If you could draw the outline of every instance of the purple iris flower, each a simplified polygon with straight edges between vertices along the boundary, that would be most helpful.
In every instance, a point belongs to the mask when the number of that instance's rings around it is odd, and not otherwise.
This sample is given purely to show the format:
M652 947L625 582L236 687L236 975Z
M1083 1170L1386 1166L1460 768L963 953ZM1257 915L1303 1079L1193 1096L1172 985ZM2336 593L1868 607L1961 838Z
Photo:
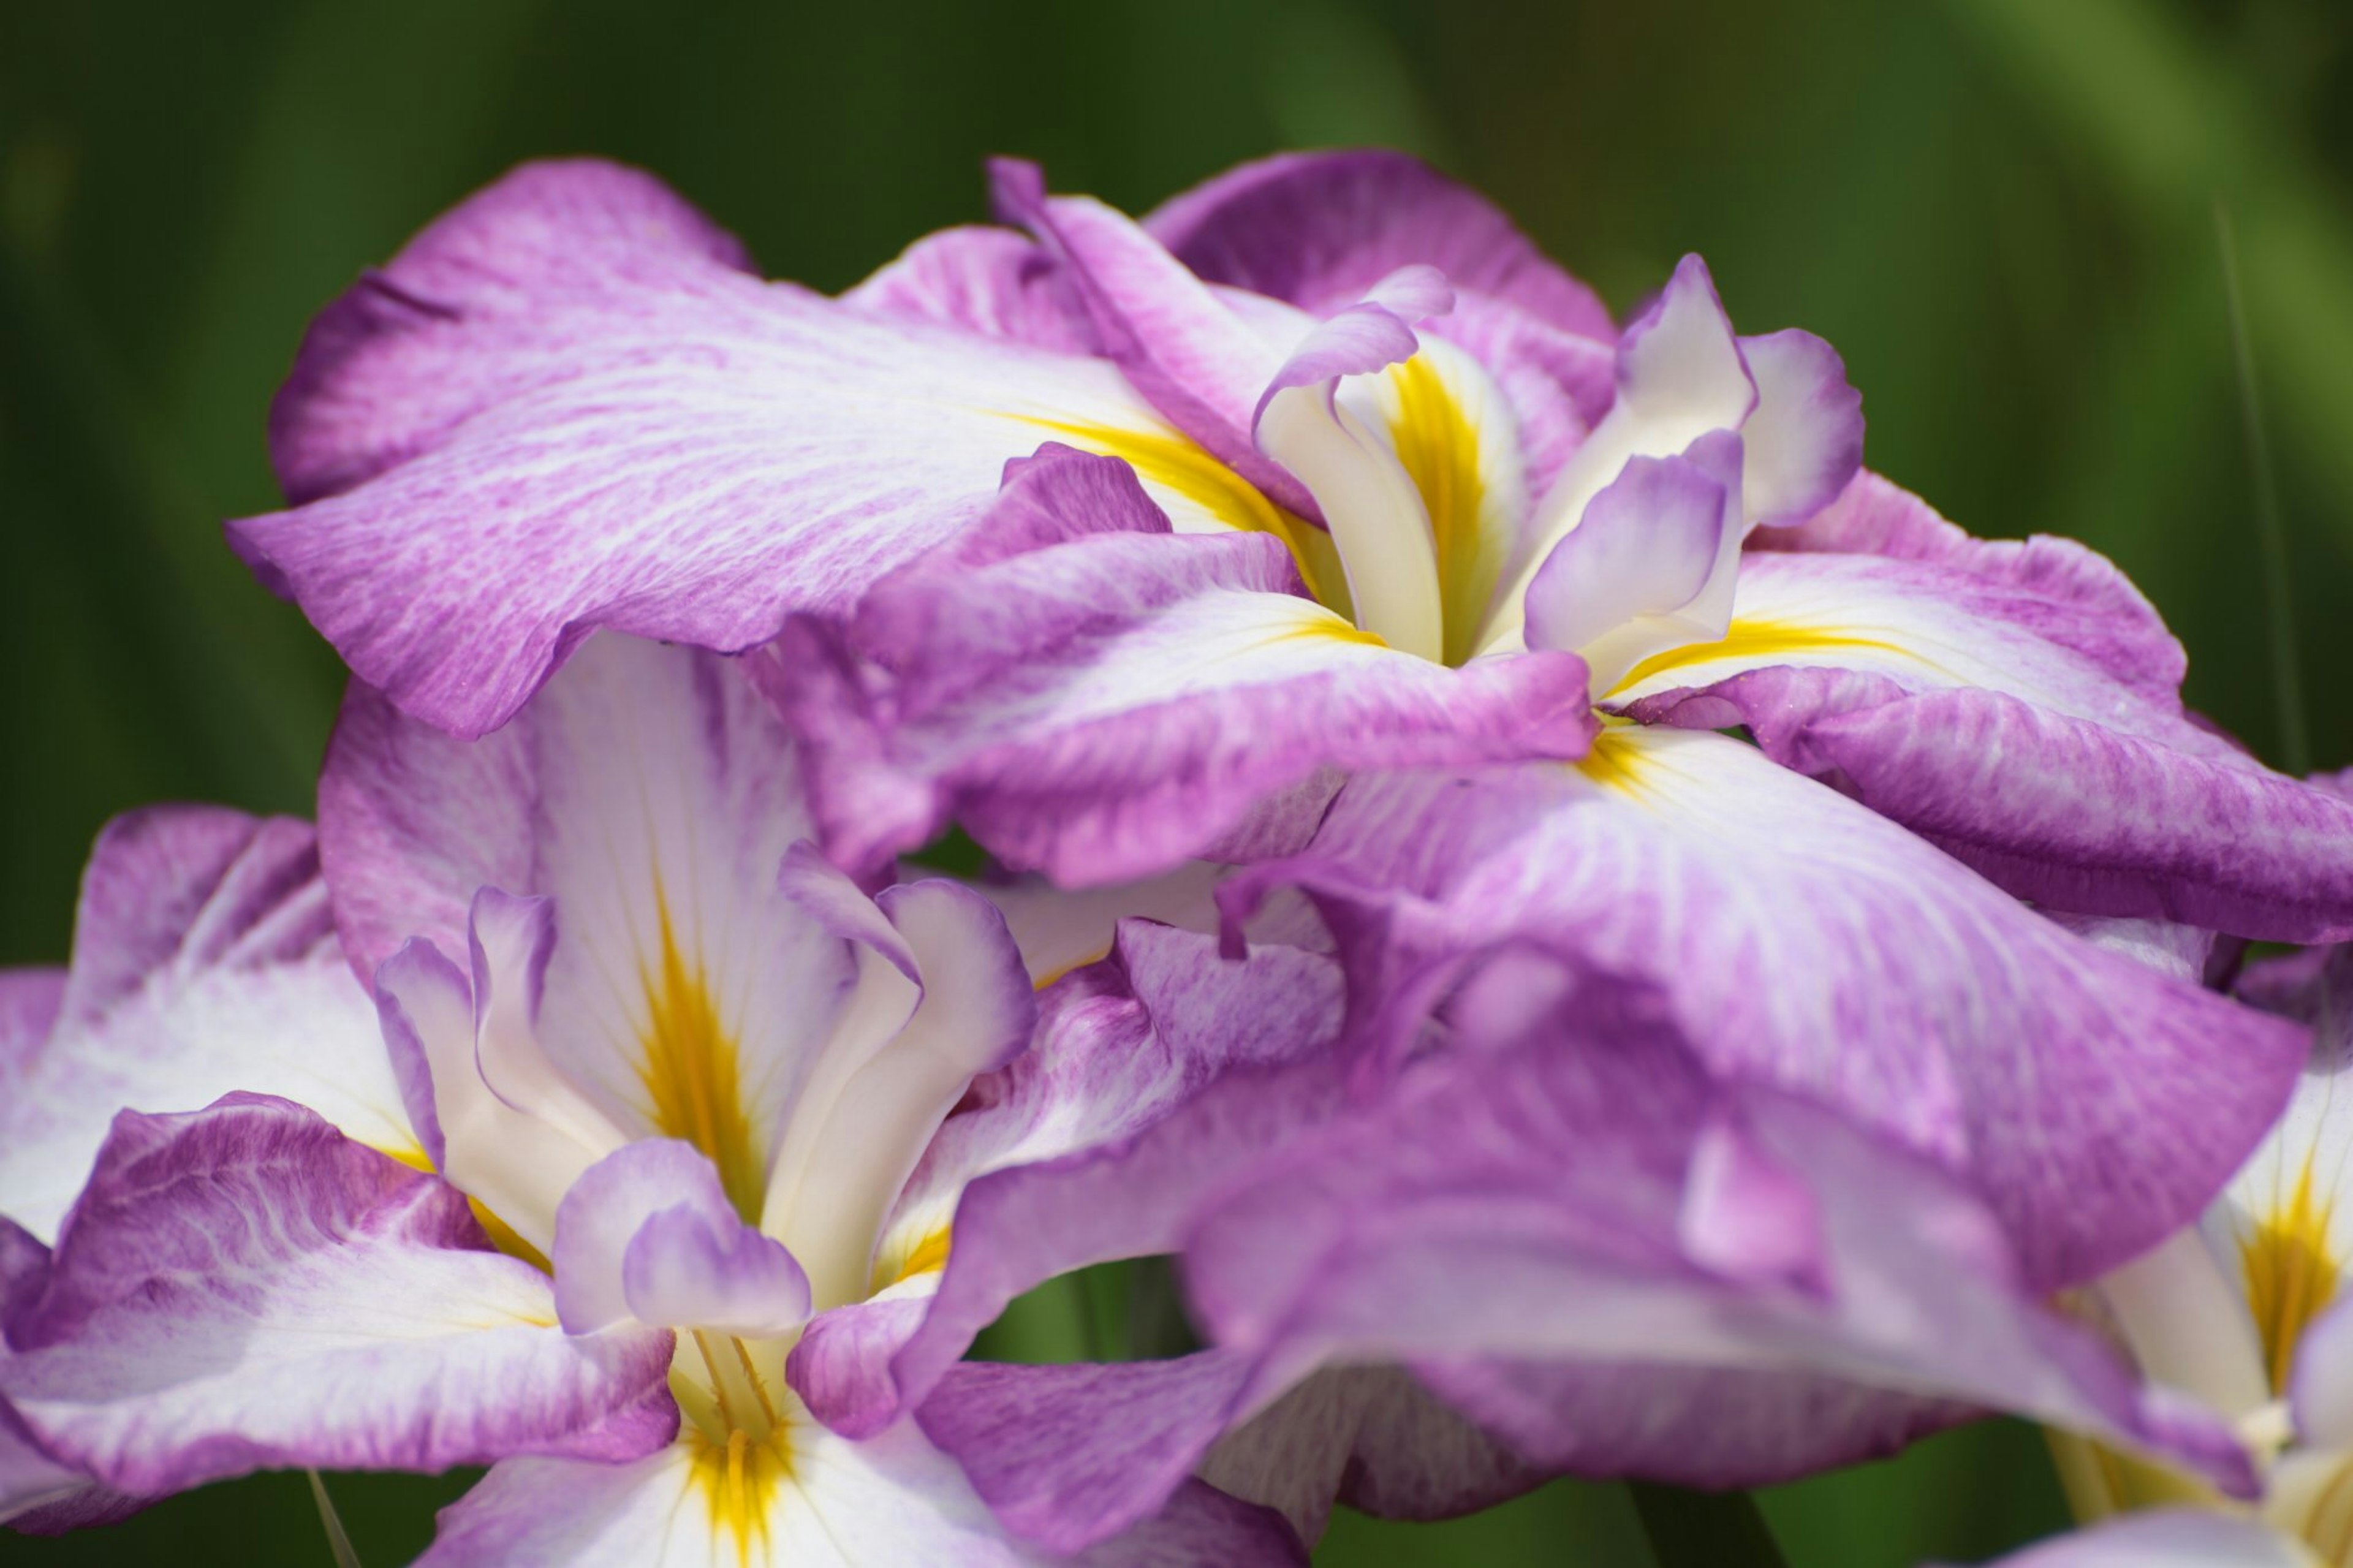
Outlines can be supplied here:
M2353 1536L2344 1500L2353 1475L2353 1303L2343 1289L2353 1247L2353 948L2338 944L2254 964L2238 980L2240 994L2311 1027L2312 1055L2284 1116L2198 1224L2098 1282L2078 1298L2078 1310L2128 1350L2144 1374L2190 1393L2235 1423L2255 1459L2263 1487L2252 1509L2237 1507L2173 1468L2120 1458L2083 1435L2054 1435L2052 1447L2075 1513L2089 1521L2125 1512L2127 1521L2023 1553L2020 1564L2097 1565L2129 1540L2158 1561L2203 1568L2262 1562L2308 1563L2341 1561ZM2253 1516L2230 1527L2191 1508ZM2317 785L2345 791L2353 776L2316 780Z
M1585 757L1608 718L1703 731L1745 723L1767 753L1908 825L2011 891L2050 907L2307 942L2353 933L2353 806L2269 773L2181 710L2179 647L2112 566L2063 541L1981 544L1858 467L1862 416L1837 355L1809 334L1736 335L1695 259L1624 330L1485 202L1407 159L1360 153L1277 158L1218 178L1137 225L1093 201L1047 196L1034 169L999 165L997 206L1025 228L938 234L838 301L754 278L734 243L646 176L591 163L527 167L445 216L320 317L275 413L274 450L295 510L233 526L237 546L402 710L464 735L495 727L597 626L733 651L768 642L797 611L819 616L786 645L797 720L821 746L813 778L828 850L848 864L905 847L952 816L1007 859L1078 884L1134 878L1198 853L1248 854L1348 769ZM1050 444L1118 460L1104 470L1049 455L991 504L1007 462ZM1599 763L1653 743L1613 726Z
M1327 1050L1230 1065L1172 1115L1118 1145L980 1178L964 1196L957 1235L987 1243L950 1258L932 1314L892 1361L892 1388L917 1400L1003 1305L1033 1281L1086 1262L1156 1251L1178 1253L1192 1313L1215 1348L1176 1362L1059 1369L1064 1419L1042 1434L975 1405L976 1420L926 1407L921 1420L1004 1516L1044 1540L1074 1549L1156 1509L1166 1489L1195 1475L1280 1509L1313 1541L1335 1495L1374 1513L1426 1519L1483 1506L1558 1473L1661 1475L1711 1487L1761 1482L1880 1453L1989 1407L2021 1412L2179 1468L2235 1496L2253 1490L2254 1473L2232 1427L2184 1395L2143 1382L2100 1337L2052 1312L1982 1182L1921 1157L1831 1103L1711 1069L1687 1045L1658 994L1520 944L1500 944L1438 995L1418 985L1373 1008L1353 981ZM1262 940L1215 994L1155 998L1152 1027L1238 1027L1299 994L1300 950ZM1134 921L1088 985L1118 994L1138 942L1191 940ZM1359 976L1374 952L1347 938L1334 961ZM885 1420L888 1403L839 1419Z
M10 977L0 1203L18 1217L5 1232L7 1352L0 1361L0 1508L38 1529L88 1522L165 1492L268 1465L425 1468L489 1462L489 1478L446 1514L427 1563L755 1561L1029 1563L1042 1553L1000 1521L915 1416L976 1402L1018 1405L1039 1431L1052 1419L1035 1373L951 1369L902 1419L837 1434L812 1414L875 1384L929 1314L963 1190L977 1176L1120 1140L1158 1118L1234 1051L1303 1046L1272 1020L1255 1036L1186 1035L1191 1056L1136 1053L1124 1016L1081 1009L1031 1047L1039 1002L1002 915L969 889L934 879L865 893L808 848L791 742L739 664L611 637L585 650L507 727L482 742L454 742L355 686L326 767L320 833L217 813L153 814L113 829L90 868L71 974ZM1085 1561L1291 1563L1300 1549L1281 1518L1196 1483ZM58 1184L96 1161L78 1196Z

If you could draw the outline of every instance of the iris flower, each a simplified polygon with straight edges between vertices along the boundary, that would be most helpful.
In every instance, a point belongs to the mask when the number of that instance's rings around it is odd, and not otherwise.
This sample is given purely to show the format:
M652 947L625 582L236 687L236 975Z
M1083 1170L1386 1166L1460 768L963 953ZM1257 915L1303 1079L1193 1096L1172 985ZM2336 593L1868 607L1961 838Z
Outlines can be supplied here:
M2166 1561L2207 1568L2251 1562L2339 1564L2353 1555L2353 1518L2345 1493L2353 1475L2353 1300L2342 1289L2346 1262L2353 1254L2353 1188L2348 1188L2348 1152L2353 1152L2353 948L2319 949L2255 965L2240 983L2244 993L2312 1027L2313 1057L2282 1120L2198 1226L2097 1284L2082 1309L2128 1349L2146 1374L2193 1394L2237 1423L2262 1462L2263 1491L2251 1505L2231 1501L2178 1470L2125 1460L2078 1436L2053 1439L2063 1478L2078 1517L2097 1522L2123 1511L2132 1539L2174 1552ZM2024 1555L2024 1563L2098 1564L2110 1531L2094 1530ZM2199 1513L2202 1510L2226 1510L2246 1544Z
M975 1481L1004 1516L1068 1547L1122 1528L1193 1473L1283 1509L1313 1541L1335 1494L1375 1513L1430 1518L1486 1505L1556 1473L1663 1475L1711 1486L1751 1484L1883 1452L1988 1407L2023 1412L2173 1463L2242 1496L2254 1479L2233 1429L2185 1396L2143 1383L2099 1337L2051 1311L1983 1182L1904 1149L1831 1101L1711 1068L1689 1047L1657 994L1514 942L1456 968L1443 992L1409 983L1375 1006L1353 981L1332 1047L1289 1061L1236 1064L1167 1119L1117 1146L981 1178L959 1211L959 1236L989 1243L950 1258L934 1313L892 1363L900 1386L917 1393L1028 1280L1088 1261L1163 1249L1178 1254L1191 1310L1214 1349L1175 1362L1060 1370L1067 1419L1040 1434L997 1416L928 1423L966 1456ZM1222 998L1237 1022L1295 982L1266 967ZM1361 975L1378 937L1359 930L1338 958Z
M1836 354L1808 334L1736 335L1696 260L1624 330L1481 198L1394 154L1282 158L1226 174L1137 225L1094 201L1047 196L1034 169L999 165L997 206L1030 232L947 230L838 300L755 279L733 241L647 176L594 163L528 166L446 216L321 315L274 413L274 455L295 509L233 525L234 542L402 710L462 735L495 727L597 626L732 651L769 642L797 612L849 625L839 679L819 679L805 646L788 661L822 754L811 771L828 849L847 862L902 847L951 816L1006 858L1077 884L1137 876L1242 836L1343 769L1585 756L1609 716L1706 731L1744 723L1769 754L1905 822L2021 897L2084 914L2156 916L2278 941L2331 941L2353 929L2353 806L2269 773L2181 710L2179 646L2107 563L2062 541L1980 544L1856 467L1861 413ZM1113 458L1134 476L1079 481L1078 514L1011 492L978 531L1006 464L1049 443ZM971 564L862 605L896 571L952 539ZM1612 729L1598 770L1646 755L1646 731Z
M1250 1040L1186 1035L1197 1058L1134 1053L1121 1020L1082 1009L1029 1049L1039 1003L1001 915L976 893L939 879L864 892L807 848L789 740L739 667L707 655L606 637L490 741L458 742L353 689L325 773L318 856L300 827L200 813L135 819L111 833L90 869L71 975L11 978L11 1089L0 1196L11 1211L0 1498L38 1527L79 1523L204 1480L269 1465L427 1468L491 1462L489 1477L447 1513L426 1563L1034 1562L913 1416L840 1437L808 1405L871 1383L928 1311L961 1191L976 1175L1120 1137L1166 1112L1184 1084ZM1289 1562L1297 1545L1279 1518L1198 1485L1102 1551L1101 1561ZM1050 1422L1025 1375L976 1381L980 1368L935 1379L922 1409L1008 1400ZM58 1184L95 1152L95 1171L78 1197ZM113 1116L121 1103L210 1108Z

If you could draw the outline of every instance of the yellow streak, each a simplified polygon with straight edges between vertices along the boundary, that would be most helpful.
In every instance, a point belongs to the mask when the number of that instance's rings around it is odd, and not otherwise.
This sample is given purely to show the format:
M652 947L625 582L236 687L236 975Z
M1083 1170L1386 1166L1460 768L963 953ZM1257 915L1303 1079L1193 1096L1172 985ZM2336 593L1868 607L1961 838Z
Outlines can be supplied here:
M1485 500L1477 431L1428 357L1418 354L1387 372L1398 401L1389 428L1398 459L1420 494L1432 528L1440 588L1444 663L1458 667L1475 652L1475 638L1494 588L1499 561L1485 546L1481 519Z
M661 948L659 974L639 969L649 1005L649 1022L641 1038L645 1058L638 1075L652 1102L651 1120L661 1133L691 1142L713 1161L730 1200L747 1222L756 1224L765 1194L765 1166L744 1107L737 1047L723 1028L699 963L691 971L679 948L666 898L656 886Z
M723 1443L691 1426L681 1436L691 1448L691 1485L703 1495L714 1538L733 1543L739 1568L769 1559L770 1516L783 1486L794 1471L786 1429L779 1427L761 1440L740 1427L730 1429Z
M926 1273L944 1270L952 1247L952 1226L943 1225L921 1237L903 1256L894 1259L887 1255L877 1258L870 1282L870 1291L873 1294Z
M1861 648L1872 649L1902 657L1912 657L1905 648L1879 640L1772 623L1734 620L1725 638L1713 642L1690 644L1657 654L1639 663L1613 687L1612 696L1664 671L1722 659L1769 660L1776 656L1821 653Z
M497 1248L552 1276L552 1263L538 1248L517 1233L485 1205L469 1195L467 1201L471 1213ZM433 1174L433 1163L421 1146L412 1144L378 1150L408 1168Z
M1634 744L1621 734L1618 726L1609 726L1597 734L1587 755L1572 764L1588 780L1599 786L1624 794L1639 793L1642 771Z
M1087 450L1127 461L1142 479L1176 491L1221 522L1241 531L1271 533L1285 542L1311 594L1328 607L1352 619L1353 612L1337 552L1327 532L1274 504L1250 482L1181 434L1139 431L1108 426L1014 416L1021 423L1050 431Z
M2259 1223L2253 1237L2242 1243L2242 1262L2249 1303L2262 1337L2266 1365L2274 1393L2284 1394L2298 1342L2308 1324L2332 1300L2339 1284L2340 1266L2328 1251L2327 1237L2334 1200L2316 1195L2309 1156L2286 1203Z

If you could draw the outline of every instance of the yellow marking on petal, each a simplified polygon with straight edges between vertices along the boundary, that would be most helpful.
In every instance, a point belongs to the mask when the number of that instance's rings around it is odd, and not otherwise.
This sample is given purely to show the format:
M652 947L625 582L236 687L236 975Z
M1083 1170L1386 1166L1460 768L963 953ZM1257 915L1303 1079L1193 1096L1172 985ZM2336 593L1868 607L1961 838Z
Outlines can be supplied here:
M1100 961L1108 955L1111 950L1107 945L1085 956L1033 978L1033 991L1041 992L1064 977L1079 969Z
M1015 416L1019 422L1045 429L1088 451L1126 460L1142 479L1176 491L1219 521L1240 531L1270 533L1284 541L1312 595L1345 617L1353 616L1345 574L1329 533L1272 502L1245 478L1184 435Z
M1624 691L1663 671L1727 658L1768 661L1778 656L1826 653L1862 648L1910 658L1909 651L1896 645L1870 638L1775 623L1734 619L1725 637L1716 641L1689 644L1657 654L1637 664L1614 687L1611 693Z
M1386 372L1398 401L1388 423L1396 456L1421 496L1432 529L1440 588L1444 663L1457 667L1472 657L1501 562L1486 546L1481 521L1486 499L1478 432L1427 354L1417 354Z
M651 1119L660 1133L688 1142L712 1160L729 1199L747 1222L756 1224L765 1194L765 1171L744 1104L737 1047L723 1029L699 963L690 969L679 947L666 898L656 886L660 950L659 974L639 966L649 1017L640 1040L645 1058L638 1075L651 1100Z
M1634 744L1620 733L1622 726L1606 725L1595 737L1586 756L1571 764L1588 779L1600 787L1629 795L1640 792L1642 768Z
M944 1224L921 1237L914 1245L901 1254L885 1253L877 1258L871 1279L869 1293L876 1293L927 1273L944 1270L952 1247L952 1226Z
M516 1232L486 1205L470 1196L467 1201L470 1208L490 1239L501 1252L523 1261L545 1274L553 1275L552 1262L542 1251Z
M786 1430L780 1426L760 1439L740 1427L730 1429L723 1442L691 1426L680 1437L691 1448L691 1484L702 1493L717 1544L732 1542L739 1568L767 1561L770 1554L770 1521L776 1500L794 1470Z
M538 1248L517 1233L487 1206L470 1195L467 1199L470 1209L495 1247L502 1252L527 1263L544 1273L553 1274L552 1263ZM414 1143L390 1147L376 1146L380 1152L405 1166L428 1174L436 1173L432 1161L421 1145Z
M2265 1363L2274 1393L2284 1394L2297 1345L2306 1327L2337 1293L2341 1266L2330 1254L2327 1237L2334 1199L2316 1195L2309 1155L2286 1202L2258 1223L2253 1235L2242 1243L2241 1258L2250 1308L2262 1336Z

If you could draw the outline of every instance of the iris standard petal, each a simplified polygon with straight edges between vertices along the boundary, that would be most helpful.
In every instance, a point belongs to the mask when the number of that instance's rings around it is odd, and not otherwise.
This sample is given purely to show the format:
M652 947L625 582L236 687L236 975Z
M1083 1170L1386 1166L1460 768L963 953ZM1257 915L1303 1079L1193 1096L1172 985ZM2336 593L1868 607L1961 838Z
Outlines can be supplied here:
M594 1165L569 1189L558 1208L552 1259L557 1312L568 1333L589 1333L631 1319L649 1325L751 1338L776 1336L798 1327L809 1315L809 1279L788 1251L737 1217L707 1156L677 1140L644 1140L628 1144Z
M281 1100L232 1095L207 1111L165 1117L122 1114L66 1228L39 1297L13 1313L0 1392L47 1450L125 1491L151 1495L266 1467L440 1468L527 1451L625 1458L669 1442L677 1419L665 1388L670 1336L639 1329L580 1339L557 1328L545 1280L530 1267L491 1251L456 1191L350 1141L312 1113Z
M1164 870L1241 826L1254 806L1325 769L1580 752L1592 729L1581 660L1552 652L1486 661L1458 671L1387 647L1303 595L1282 547L1263 537L1177 538L1158 526L1133 479L1102 459L1059 452L1015 471L1007 496L1031 521L1046 507L1073 519L1067 540L981 565L918 570L876 592L849 642L811 626L788 638L775 684L810 747L817 807L833 854L852 864L922 842L952 816L1008 863L1039 867L1064 884L1126 879ZM1100 506L1107 493L1137 521L1132 531L1102 532ZM852 656L865 649L889 677Z

